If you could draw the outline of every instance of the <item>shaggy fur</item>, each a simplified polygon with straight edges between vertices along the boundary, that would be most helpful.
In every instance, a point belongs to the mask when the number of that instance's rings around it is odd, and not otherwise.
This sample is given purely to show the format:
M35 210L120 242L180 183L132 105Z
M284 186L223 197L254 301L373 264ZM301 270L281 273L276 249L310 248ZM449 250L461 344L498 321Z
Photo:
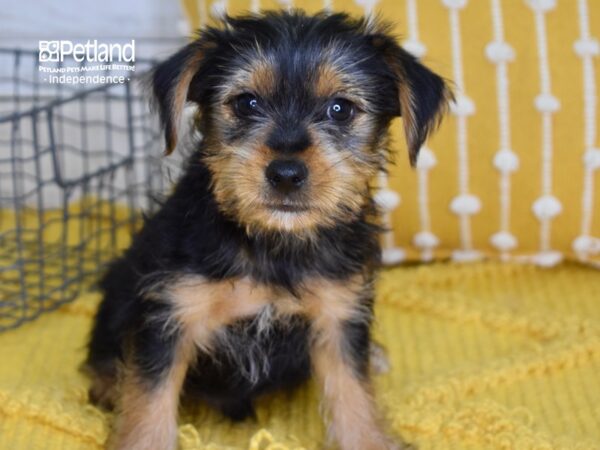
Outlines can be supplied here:
M108 446L121 449L174 449L179 391L212 404L235 421L253 415L253 398L270 389L294 387L313 374L322 386L332 437L343 450L396 448L384 431L370 396L368 365L374 277L380 256L377 216L369 183L387 161L388 126L395 116L402 115L411 161L415 163L418 150L437 122L450 96L444 82L401 48L383 25L371 20L356 20L342 14L276 13L225 19L221 27L202 30L197 39L156 68L151 85L165 131L166 154L176 148L184 103L192 102L198 106L197 127L204 137L187 162L184 174L158 213L147 219L123 257L114 261L100 283L104 296L93 327L86 367L93 376L92 399L107 406L116 401L118 416Z

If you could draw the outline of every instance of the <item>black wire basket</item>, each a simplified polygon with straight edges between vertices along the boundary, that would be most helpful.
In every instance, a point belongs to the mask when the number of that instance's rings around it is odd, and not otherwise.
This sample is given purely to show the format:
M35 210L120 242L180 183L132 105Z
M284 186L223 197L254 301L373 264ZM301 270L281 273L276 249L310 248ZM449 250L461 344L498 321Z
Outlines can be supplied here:
M139 223L140 211L152 209L154 196L166 188L164 170L160 161L162 142L158 125L139 81L152 65L152 61L136 61L134 74L123 84L72 85L48 82L48 74L39 72L38 51L0 49L0 330L11 328L74 299L83 290L91 286L106 263L126 245L127 237ZM85 66L86 62L65 61L54 63L55 68Z

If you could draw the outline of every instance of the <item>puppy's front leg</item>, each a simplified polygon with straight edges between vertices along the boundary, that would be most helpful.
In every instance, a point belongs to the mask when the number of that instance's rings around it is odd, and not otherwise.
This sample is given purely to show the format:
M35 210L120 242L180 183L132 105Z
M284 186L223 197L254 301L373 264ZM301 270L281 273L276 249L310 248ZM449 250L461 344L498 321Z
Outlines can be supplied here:
M177 447L177 416L180 391L192 356L194 347L190 339L181 333L167 335L158 327L146 327L138 332L134 339L134 350L127 359L121 387L121 399L117 418L106 448L112 450L171 450Z
M372 398L368 374L370 307L358 300L351 283L340 287L331 286L327 289L318 291L320 307L314 311L319 313L312 318L312 327L311 356L314 374L323 391L323 402L330 421L330 435L338 444L341 450L385 450L401 448L385 435Z
M194 359L197 348L210 351L211 338L216 330L238 319L255 315L268 304L269 290L247 279L241 279L210 282L199 276L183 276L167 282L162 289L156 288L145 293L145 304L154 310L146 311L147 317L133 334L131 351L126 359L126 367L122 384L120 411L108 447L112 450L171 450L176 447L177 433L177 413L180 393L188 367Z

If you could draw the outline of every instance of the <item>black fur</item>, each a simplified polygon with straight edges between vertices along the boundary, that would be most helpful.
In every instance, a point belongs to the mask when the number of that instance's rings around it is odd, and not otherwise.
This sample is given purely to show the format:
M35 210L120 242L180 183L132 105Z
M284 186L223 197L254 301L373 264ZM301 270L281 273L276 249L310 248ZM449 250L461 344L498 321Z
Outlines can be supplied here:
M248 349L250 342L261 346L260 351L266 351L264 356L269 362L266 372L257 380L251 380L247 373L251 370L248 365L256 362L249 359L254 356L245 350L233 356L230 352L221 352L217 351L210 355L204 354L200 355L188 378L184 391L190 394L192 398L199 398L219 409L232 420L241 420L253 414L252 401L259 394L276 389L296 387L310 375L310 363L307 338L310 324L299 317L291 326L287 324L274 327L266 337L260 337L255 323L251 320L245 320L228 327L227 344L239 349L243 348Z
M151 291L155 297L161 295L161 287L182 274L196 274L215 281L246 276L260 283L270 285L296 295L304 280L315 276L335 280L344 280L355 274L366 274L369 282L380 259L379 227L371 221L377 212L369 200L361 212L331 226L317 228L310 239L284 231L247 232L245 226L221 212L212 190L212 173L202 159L212 151L210 137L214 122L213 111L220 86L259 48L272 54L278 65L278 85L265 107L276 117L274 130L266 144L279 153L300 152L311 144L300 119L325 120L314 111L322 111L326 99L310 98L303 87L315 81L305 75L321 60L323 47L333 41L339 44L338 56L371 88L365 90L366 107L378 123L377 133L383 134L393 117L400 114L399 86L402 82L389 59L391 55L399 61L410 81L417 106L417 125L425 130L418 139L422 142L443 98L444 82L403 51L385 34L368 35L365 21L351 19L343 14L321 14L310 16L297 13L269 13L260 17L228 18L224 29L209 28L199 34L199 38L158 67L153 76L153 87L169 150L176 141L176 125L171 114L175 82L194 59L194 73L186 98L201 107L200 129L206 137L189 159L183 176L158 213L147 219L124 255L112 264L100 284L104 299L97 314L89 346L88 365L98 373L112 373L130 351L142 377L151 383L156 382L172 363L177 331L164 332L170 306L167 301L150 301L142 295ZM263 336L252 318L227 327L227 342L217 343L211 354L201 353L189 372L185 386L235 420L252 414L252 398L268 389L295 386L311 374L308 350L309 322L298 316L291 325L275 326ZM359 376L366 376L372 303L371 287L366 285L363 306L367 317L345 324L346 355ZM253 381L244 375L244 361L229 352L228 347L238 348L242 354L248 345L257 345L269 361L268 369ZM242 140L252 124L250 119L225 133L226 143ZM351 147L356 145L348 127L342 124L330 132ZM362 147L375 146L380 136L372 136L373 142L361 143ZM195 60L198 51L203 52L201 60Z
M210 172L199 161L199 154L193 154L186 172L173 193L156 215L148 219L123 257L113 263L100 284L104 298L96 317L89 348L88 364L100 372L123 358L126 344L132 342L136 363L149 381L156 382L171 363L175 336L161 333L161 325L154 321L148 322L148 317L169 316L167 303L144 301L139 294L150 286L160 285L161 280L168 281L173 274L190 273L201 275L213 281L248 275L260 282L280 287L294 293L306 277L317 275L333 279L343 279L378 264L380 252L378 240L379 227L361 217L352 222L319 231L312 245L292 234L270 233L249 236L241 226L220 213L210 189ZM239 376L240 370L229 358L221 360L202 353L195 370L191 371L187 385L234 420L251 414L250 401L254 396L269 389L296 385L309 375L307 344L308 328L300 322L296 326L276 329L262 344L269 352L271 370L256 383ZM368 333L363 324L349 324L348 330L352 347L349 351L361 373L365 371L368 357ZM249 340L253 339L254 328L249 321L246 327L236 327L233 331ZM248 262L240 264L241 254L247 255ZM216 347L214 355L225 353Z

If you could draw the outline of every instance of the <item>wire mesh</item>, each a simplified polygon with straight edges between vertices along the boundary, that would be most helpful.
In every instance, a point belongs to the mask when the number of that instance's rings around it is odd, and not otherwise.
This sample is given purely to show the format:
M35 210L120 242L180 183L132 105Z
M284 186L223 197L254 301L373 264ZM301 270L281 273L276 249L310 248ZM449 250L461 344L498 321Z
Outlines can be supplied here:
M152 198L167 188L160 160L162 142L155 116L150 110L140 82L143 72L151 67L152 61L136 61L136 75L124 84L82 86L48 83L38 69L38 52L0 48L0 330L11 328L74 299L82 290L90 287L107 262L125 246L124 237L139 224L140 211L155 208ZM55 64L85 64L69 61Z

